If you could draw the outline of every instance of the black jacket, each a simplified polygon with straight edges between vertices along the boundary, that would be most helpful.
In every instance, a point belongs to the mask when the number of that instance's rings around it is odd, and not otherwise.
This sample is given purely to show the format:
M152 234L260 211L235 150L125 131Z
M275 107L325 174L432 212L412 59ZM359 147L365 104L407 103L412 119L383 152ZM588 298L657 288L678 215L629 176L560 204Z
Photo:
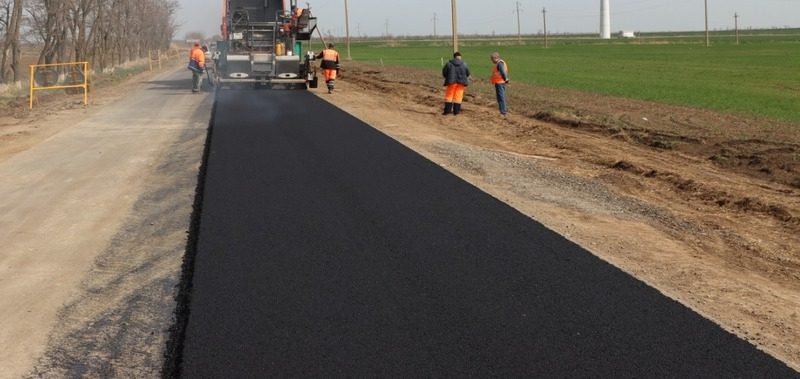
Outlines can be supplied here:
M457 83L467 86L469 83L470 72L467 64L460 59L454 58L443 67L442 73L444 78L444 85L447 85Z

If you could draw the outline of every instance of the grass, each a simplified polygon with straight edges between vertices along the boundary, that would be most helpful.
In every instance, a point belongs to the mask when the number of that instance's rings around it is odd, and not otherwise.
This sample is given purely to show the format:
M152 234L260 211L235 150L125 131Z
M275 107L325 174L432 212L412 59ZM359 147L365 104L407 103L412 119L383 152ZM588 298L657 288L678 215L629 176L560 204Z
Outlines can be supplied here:
M739 45L735 44L732 36L715 36L710 48L705 47L702 34L692 34L661 37L648 35L640 39L628 41L617 40L605 41L589 38L561 38L553 40L549 48L544 50L540 40L529 40L518 46L516 39L486 39L461 41L460 47L475 79L487 79L491 71L490 52L499 51L510 66L512 79L517 82L639 99L798 122L800 117L800 31L792 29L791 33L759 33L743 36ZM431 41L377 41L352 43L352 56L357 61L414 67L429 70L440 70L442 59L447 60L453 50L446 40Z

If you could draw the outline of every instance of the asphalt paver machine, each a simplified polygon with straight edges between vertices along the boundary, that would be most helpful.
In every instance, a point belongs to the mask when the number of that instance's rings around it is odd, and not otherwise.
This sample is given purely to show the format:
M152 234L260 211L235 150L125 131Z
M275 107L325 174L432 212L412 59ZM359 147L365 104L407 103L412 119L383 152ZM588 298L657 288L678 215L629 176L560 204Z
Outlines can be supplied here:
M218 42L215 63L215 78L218 85L223 86L227 84L252 84L256 86L271 86L275 84L305 88L316 88L318 83L316 69L312 62L316 59L312 51L303 52L303 41L309 41L317 26L317 19L312 16L310 7L299 6L296 0L224 0L224 12L221 29L223 40Z

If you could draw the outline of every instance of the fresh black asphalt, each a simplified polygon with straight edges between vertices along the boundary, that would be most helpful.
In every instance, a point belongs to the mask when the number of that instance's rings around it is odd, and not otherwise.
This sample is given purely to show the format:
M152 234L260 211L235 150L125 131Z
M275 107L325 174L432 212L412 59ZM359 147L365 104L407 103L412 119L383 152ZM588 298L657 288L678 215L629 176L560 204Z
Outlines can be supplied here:
M729 377L797 377L799 373L614 267L351 116L304 91L237 90L218 93L206 165L192 275L188 316L180 359L181 375L188 378L299 377Z

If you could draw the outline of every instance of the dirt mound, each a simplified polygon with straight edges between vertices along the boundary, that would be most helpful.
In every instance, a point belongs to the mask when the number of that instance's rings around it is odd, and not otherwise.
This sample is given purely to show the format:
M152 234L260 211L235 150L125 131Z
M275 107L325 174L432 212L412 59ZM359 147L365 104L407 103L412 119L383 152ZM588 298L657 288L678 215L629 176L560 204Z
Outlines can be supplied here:
M610 166L613 168L633 173L642 177L660 180L674 188L676 193L680 193L710 205L714 205L740 211L759 213L773 217L778 221L793 225L800 225L800 217L793 215L791 211L783 205L775 204L766 204L760 200L749 197L738 197L716 189L712 186L697 182L691 179L684 179L676 172L660 172L656 170L642 168L625 161L620 161Z

